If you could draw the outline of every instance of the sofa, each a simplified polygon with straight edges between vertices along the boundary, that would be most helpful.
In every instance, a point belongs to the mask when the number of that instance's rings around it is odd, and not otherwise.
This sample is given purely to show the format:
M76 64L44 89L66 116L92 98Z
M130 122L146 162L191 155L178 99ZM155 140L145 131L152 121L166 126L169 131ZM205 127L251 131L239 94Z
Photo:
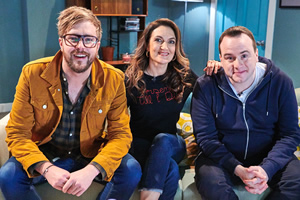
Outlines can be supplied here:
M198 192L195 185L194 178L195 172L192 166L191 167L194 151L189 149L196 145L192 134L192 125L189 113L190 102L192 97L190 96L186 103L182 111L180 119L177 124L178 132L181 135L185 138L187 145L187 157L179 165L180 170L181 174L181 178L178 183L178 187L176 195L174 200L201 200L201 197ZM37 191L40 195L42 200L50 200L54 199L61 200L69 200L76 199L89 200L96 199L99 192L104 186L94 181L87 191L80 197L78 197L66 194L51 187L48 183L44 183L36 186ZM4 164L9 157L9 155L5 141L6 134L5 127L9 118L9 114L0 120L0 167ZM270 188L260 195L250 193L245 190L243 185L237 185L234 189L239 198L245 200L258 200L263 199L267 196L270 191ZM300 112L300 88L295 90L297 98L298 106L298 112ZM136 190L130 199L131 200L139 200L139 192ZM300 150L294 153L300 158ZM0 200L4 200L4 197L2 196L2 192L0 192ZM300 116L299 121L300 123Z

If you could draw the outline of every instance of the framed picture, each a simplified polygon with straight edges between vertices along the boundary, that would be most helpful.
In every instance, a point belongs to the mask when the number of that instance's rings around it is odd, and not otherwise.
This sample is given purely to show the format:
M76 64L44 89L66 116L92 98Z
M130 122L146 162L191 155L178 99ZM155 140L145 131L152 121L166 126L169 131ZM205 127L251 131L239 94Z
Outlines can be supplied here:
M300 7L300 0L280 0L280 7L285 8Z

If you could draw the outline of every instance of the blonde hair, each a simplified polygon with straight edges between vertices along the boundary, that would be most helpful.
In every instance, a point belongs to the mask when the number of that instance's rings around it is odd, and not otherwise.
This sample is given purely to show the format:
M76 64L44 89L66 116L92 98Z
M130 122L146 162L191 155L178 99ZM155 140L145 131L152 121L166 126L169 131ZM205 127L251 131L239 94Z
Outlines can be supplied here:
M92 11L87 9L83 7L72 6L62 11L59 16L57 25L58 33L59 37L61 37L65 34L72 29L73 26L79 23L84 21L88 21L92 23L96 28L96 32L97 36L96 36L99 40L100 41L102 36L102 32L101 23L98 19L92 12Z

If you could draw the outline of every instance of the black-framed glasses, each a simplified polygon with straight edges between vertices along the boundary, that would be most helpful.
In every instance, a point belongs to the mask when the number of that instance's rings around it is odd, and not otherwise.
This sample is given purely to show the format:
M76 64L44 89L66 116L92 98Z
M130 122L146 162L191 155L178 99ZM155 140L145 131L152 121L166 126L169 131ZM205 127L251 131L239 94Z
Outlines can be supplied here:
M98 39L97 37L93 36L85 35L67 34L61 37L65 40L65 43L67 46L76 47L80 41L81 40L82 40L84 47L89 48L94 48L99 40Z

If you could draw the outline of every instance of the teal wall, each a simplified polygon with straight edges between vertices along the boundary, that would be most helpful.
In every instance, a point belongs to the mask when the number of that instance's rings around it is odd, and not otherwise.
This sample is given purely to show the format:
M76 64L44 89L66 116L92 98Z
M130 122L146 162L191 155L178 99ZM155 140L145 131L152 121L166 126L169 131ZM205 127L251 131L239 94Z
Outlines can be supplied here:
M24 42L24 38L26 41L26 36L27 36L24 24L26 22L23 17L26 14L22 8L21 2L17 0L12 0L10 1L0 1L0 42L1 46L0 51L0 102L2 103L11 102L13 98L14 90L21 68L24 63L24 61L28 59L28 45Z
M190 61L190 66L194 72L198 75L203 75L203 69L205 68L208 56L209 29L210 11L210 1L204 1L203 3L195 2L189 2L187 5L187 11L185 17L184 14L185 6L184 2L171 2L171 8L169 11L169 18L173 20L180 28L182 33L184 32L184 37L183 42L184 50L186 54ZM185 19L185 30L184 27L184 17Z
M23 65L28 62L42 57L54 55L59 49L56 25L57 19L59 12L65 8L65 0L10 0L8 1L0 1L0 43L2 48L0 50L0 103L9 103L13 101L16 85ZM191 68L200 76L207 60L208 42L209 10L210 4L210 0L205 0L205 3L188 3L186 19L184 46L185 51L191 63ZM173 2L170 0L148 0L148 16L146 19L146 24L159 18L166 17L176 22L182 31L183 28L184 12L184 2ZM120 38L121 44L120 49L120 53L133 52L137 43L137 37L136 33L121 33ZM109 17L99 17L102 23L103 29L103 37L100 45L105 46L109 44Z
M279 67L293 79L294 85L296 88L300 87L300 53L299 48L300 50L300 8L279 8L279 2L278 0L276 12L274 31L273 46L272 59L278 67Z
M16 85L23 65L28 62L35 59L46 56L50 56L56 53L59 48L56 24L56 18L58 17L58 13L65 7L65 0L49 0L45 1L35 0L10 0L8 1L0 1L0 42L1 46L0 51L0 103L9 103L13 101Z
M23 65L29 61L42 57L54 55L59 48L56 25L58 13L65 8L65 0L49 0L45 1L35 0L10 0L8 1L0 1L0 42L1 46L0 51L0 103L9 103L13 101L16 85ZM298 77L298 66L300 62L300 58L298 49L300 46L300 37L298 36L300 31L300 8L293 9L279 8L279 1L277 1L274 35L272 58L278 66L290 76L294 82L295 87L300 87L300 80ZM205 0L204 3L188 3L186 18L185 35L183 43L185 51L191 63L191 68L200 76L207 60L208 49L208 45L210 0ZM174 2L170 0L148 0L148 16L146 19L146 24L161 17L167 17L174 21L180 28L183 32L184 10L184 2ZM121 33L121 40L120 53L133 52L136 45L136 33ZM109 17L100 17L103 27L103 38L101 42L102 47L108 45L108 38Z
M155 20L161 18L168 18L174 21L179 27L182 32L184 28L184 17L186 18L185 31L183 44L185 52L190 60L190 65L194 72L201 75L206 64L208 55L208 51L209 29L210 1L205 1L202 3L191 2L187 4L187 12L185 16L184 15L185 7L185 2L174 2L170 0L148 0L148 15L146 19L146 25ZM120 54L126 52L130 53L134 52L137 42L137 33L120 32L120 39L121 43L120 48ZM108 34L107 32L105 36L103 33L103 39L102 41L103 45L106 45L106 41ZM100 17L101 21L107 19L107 17ZM103 27L106 25L107 28L109 24L103 23ZM106 32L110 29L106 28L103 28ZM115 51L115 58L116 56L116 49Z

